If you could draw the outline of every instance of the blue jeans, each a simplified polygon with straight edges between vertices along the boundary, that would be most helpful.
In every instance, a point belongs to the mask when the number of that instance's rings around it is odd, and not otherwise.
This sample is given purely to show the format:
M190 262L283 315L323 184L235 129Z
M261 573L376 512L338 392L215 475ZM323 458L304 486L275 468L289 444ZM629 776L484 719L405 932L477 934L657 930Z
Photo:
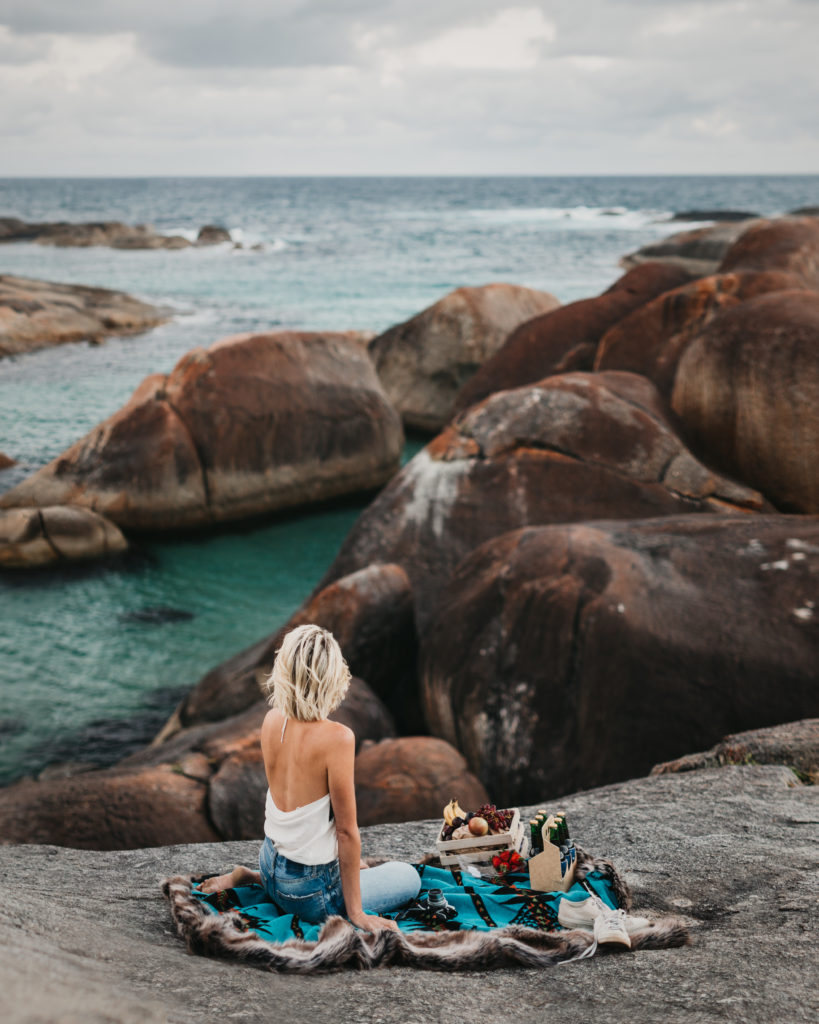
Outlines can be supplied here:
M259 865L263 885L268 895L285 913L294 914L309 923L318 923L332 915L345 915L346 911L341 882L338 859L324 865L302 865L278 854L272 841L266 837L260 850ZM361 871L361 887L362 905L365 912L379 914L394 910L417 897L421 887L421 880L416 870L407 863L390 862Z

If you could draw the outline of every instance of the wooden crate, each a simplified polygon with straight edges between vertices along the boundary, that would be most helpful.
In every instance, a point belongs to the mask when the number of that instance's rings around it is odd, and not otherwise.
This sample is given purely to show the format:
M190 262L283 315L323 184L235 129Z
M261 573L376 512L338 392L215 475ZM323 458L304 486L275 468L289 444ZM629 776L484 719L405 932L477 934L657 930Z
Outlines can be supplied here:
M493 855L510 849L522 853L524 841L524 830L518 808L514 808L512 821L509 831L497 834L453 840L443 840L440 832L436 841L436 845L442 864L475 863L489 861Z

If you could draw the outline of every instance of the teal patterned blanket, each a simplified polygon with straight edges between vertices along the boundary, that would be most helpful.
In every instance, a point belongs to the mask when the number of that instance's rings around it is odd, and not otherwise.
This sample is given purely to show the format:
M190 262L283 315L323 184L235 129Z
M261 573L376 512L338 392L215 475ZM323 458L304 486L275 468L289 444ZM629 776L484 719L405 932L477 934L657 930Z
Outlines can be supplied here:
M527 872L484 878L427 864L416 864L422 883L421 898L432 888L440 888L456 913L447 920L422 913L402 920L400 912L392 916L398 920L400 931L363 932L341 917L331 917L319 927L281 913L258 885L248 885L205 895L197 886L204 879L181 876L165 879L163 887L177 931L192 953L231 959L274 972L307 973L397 965L428 970L467 971L509 966L544 967L586 958L598 951L591 931L562 929L558 922L559 901L588 898L586 885L610 907L629 909L631 897L627 885L610 862L592 857L579 850L574 883L567 893L531 891ZM689 941L686 925L677 918L662 918L631 934L631 951L682 946ZM624 945L605 950L629 952Z
M559 930L558 907L561 899L586 899L590 893L577 881L568 892L539 892L529 889L528 873L511 874L491 880L476 878L457 869L443 869L421 864L416 866L422 881L421 898L432 888L440 888L449 904L456 909L456 916L445 922L438 921L431 913L401 920L398 913L381 916L396 919L402 932L475 930L482 931L516 925L547 931ZM268 942L282 943L294 938L316 942L322 926L305 922L290 914L282 914L259 885L250 885L204 895L195 886L191 893L215 914L235 911L246 927ZM585 878L585 883L613 909L618 907L613 882L598 871L591 871Z

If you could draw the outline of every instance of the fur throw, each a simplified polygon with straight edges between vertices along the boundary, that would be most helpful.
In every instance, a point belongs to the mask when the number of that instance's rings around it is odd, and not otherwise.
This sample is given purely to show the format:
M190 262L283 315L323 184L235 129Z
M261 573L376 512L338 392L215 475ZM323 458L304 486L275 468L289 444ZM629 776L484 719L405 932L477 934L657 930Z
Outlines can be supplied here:
M199 878L178 876L165 880L161 888L169 903L176 930L191 953L234 959L271 971L303 974L347 968L364 969L389 965L413 967L430 970L477 970L514 965L533 967L549 966L593 953L593 936L588 930L545 931L516 924L487 931L470 930L396 932L385 930L374 933L358 931L342 917L330 917L323 925L316 941L294 939L278 944L264 940L250 930L234 910L216 915L191 892ZM664 918L631 935L631 950L659 949L685 945L689 940L688 930L678 918ZM604 873L612 883L620 906L627 910L632 903L628 886L608 861L596 859L579 850L575 880L582 880L592 870ZM605 947L609 950L627 951L626 947Z

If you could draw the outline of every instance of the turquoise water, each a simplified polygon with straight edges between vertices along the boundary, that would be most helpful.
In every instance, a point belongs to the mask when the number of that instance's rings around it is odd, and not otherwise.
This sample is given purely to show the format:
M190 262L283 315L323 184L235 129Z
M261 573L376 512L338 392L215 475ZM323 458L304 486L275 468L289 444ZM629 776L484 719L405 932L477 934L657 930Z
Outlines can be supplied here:
M459 285L507 280L551 291L564 302L598 292L616 280L620 255L683 226L666 223L672 210L722 206L772 214L819 201L818 177L735 178L256 179L0 180L0 214L32 220L120 219L194 237L202 223L224 223L245 246L171 251L122 252L105 249L55 249L29 244L0 245L0 272L119 288L176 310L173 321L142 336L112 340L101 346L76 344L0 361L0 450L19 460L19 466L0 474L0 493L56 455L121 405L147 373L169 370L186 350L235 332L280 327L381 329L404 319ZM152 735L177 700L207 669L276 628L301 602L323 573L358 512L354 503L188 542L151 543L137 558L118 567L0 580L0 783L40 769L54 759L110 763ZM157 607L170 607L193 616L159 623L126 621L127 614Z

